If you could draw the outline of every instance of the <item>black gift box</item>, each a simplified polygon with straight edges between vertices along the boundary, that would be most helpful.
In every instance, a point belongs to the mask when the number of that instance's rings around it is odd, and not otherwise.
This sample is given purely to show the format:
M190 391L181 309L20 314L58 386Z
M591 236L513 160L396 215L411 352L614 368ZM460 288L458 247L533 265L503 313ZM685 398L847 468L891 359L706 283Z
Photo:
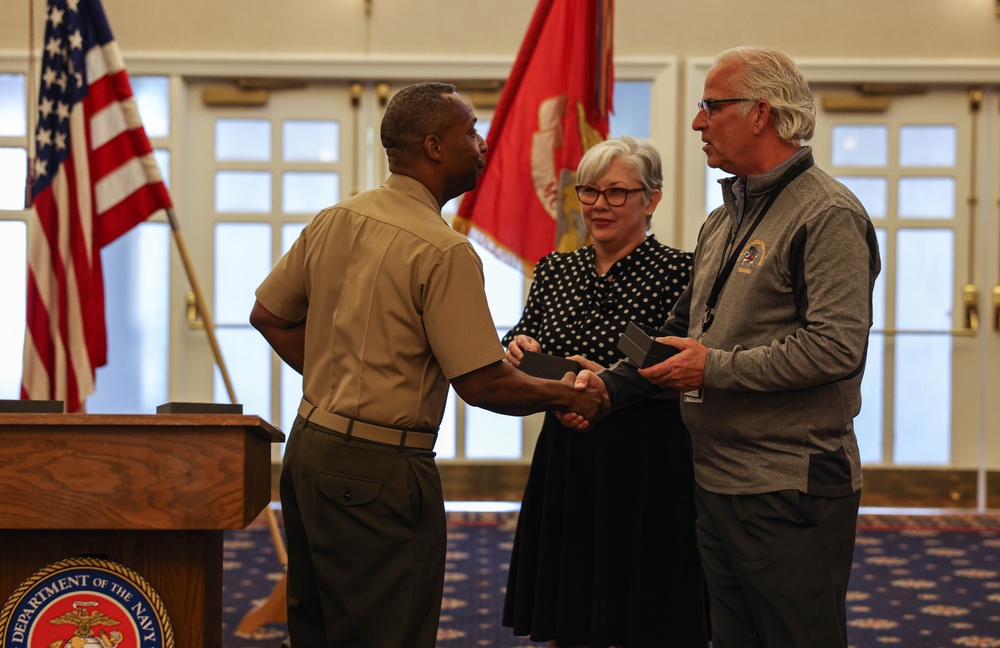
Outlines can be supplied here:
M625 353L634 364L641 368L645 368L661 362L680 351L679 349L655 340L656 337L663 337L662 333L644 326L638 325L633 322L629 322L617 345L618 349Z
M61 414L64 413L64 402L60 400L0 400L0 413L28 413L37 414L42 413L46 414L57 413Z
M215 403L193 402L169 402L157 406L156 411L157 414L234 414L243 415L243 404Z
M519 369L532 376L546 379L561 380L567 372L577 373L582 369L576 361L561 357L525 350Z

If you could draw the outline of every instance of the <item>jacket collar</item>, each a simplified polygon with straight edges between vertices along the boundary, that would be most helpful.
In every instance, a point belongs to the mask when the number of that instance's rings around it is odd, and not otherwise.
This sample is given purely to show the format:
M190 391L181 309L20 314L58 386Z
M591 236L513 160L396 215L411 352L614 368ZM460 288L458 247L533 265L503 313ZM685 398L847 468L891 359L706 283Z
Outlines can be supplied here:
M739 201L755 202L758 197L765 196L777 187L786 174L801 165L813 165L812 147L804 146L801 150L777 166L766 173L754 176L748 176L745 183L739 178L735 176L730 176L719 180L723 193L724 204L728 213L735 224L739 210ZM754 209L749 205L745 205L743 209L750 210Z
M771 170L763 174L752 176L748 176L745 182L747 195L756 196L767 193L779 183L786 173L799 164L813 164L812 150L811 146L805 146L795 154ZM720 180L724 193L732 192L743 188L737 185L742 184L741 179L734 176L730 176Z

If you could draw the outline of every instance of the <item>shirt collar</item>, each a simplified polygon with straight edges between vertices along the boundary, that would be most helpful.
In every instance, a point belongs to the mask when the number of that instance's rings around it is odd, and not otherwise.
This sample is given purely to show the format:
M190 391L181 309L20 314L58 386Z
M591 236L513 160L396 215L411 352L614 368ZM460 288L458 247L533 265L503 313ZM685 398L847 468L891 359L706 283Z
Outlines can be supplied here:
M606 274L617 275L635 265L640 264L649 256L649 252L655 241L655 236L649 233L646 238L628 254L614 262L609 268ZM596 253L593 245L587 247L587 261L592 268L596 258Z
M440 216L441 210L436 199L427 187L417 180L408 176L394 173L389 176L384 185L386 187L400 192L405 194L430 208Z

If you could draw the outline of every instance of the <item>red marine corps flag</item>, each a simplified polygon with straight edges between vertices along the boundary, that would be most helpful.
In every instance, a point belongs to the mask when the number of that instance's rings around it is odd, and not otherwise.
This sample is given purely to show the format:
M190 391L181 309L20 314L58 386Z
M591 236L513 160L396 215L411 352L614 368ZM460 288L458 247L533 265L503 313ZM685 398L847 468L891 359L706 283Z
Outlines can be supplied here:
M124 64L99 0L49 0L39 98L32 194L34 216L29 225L27 316L21 398L63 400L67 413L79 410L85 398L94 391L95 368L106 364L107 347L103 280L100 253L102 247L161 209L172 206L140 120Z
M496 109L489 133L486 167L476 189L462 198L454 228L481 239L499 256L530 273L539 259L554 250L569 251L587 243L575 189L575 172L583 152L607 136L613 77L612 57L613 0L540 0Z

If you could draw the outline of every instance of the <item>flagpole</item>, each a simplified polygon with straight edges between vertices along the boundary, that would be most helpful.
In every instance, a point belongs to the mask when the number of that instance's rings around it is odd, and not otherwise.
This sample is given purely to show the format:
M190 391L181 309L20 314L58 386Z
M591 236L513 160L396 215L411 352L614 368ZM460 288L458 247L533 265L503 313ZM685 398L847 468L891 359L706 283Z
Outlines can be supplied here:
M236 395L215 334L215 329L210 310L207 306L198 280L193 267L184 238L172 209L167 208L166 211L172 234L179 252L190 284L195 297L196 308L205 325L205 329L216 364L219 368L231 402L236 405L237 401Z

